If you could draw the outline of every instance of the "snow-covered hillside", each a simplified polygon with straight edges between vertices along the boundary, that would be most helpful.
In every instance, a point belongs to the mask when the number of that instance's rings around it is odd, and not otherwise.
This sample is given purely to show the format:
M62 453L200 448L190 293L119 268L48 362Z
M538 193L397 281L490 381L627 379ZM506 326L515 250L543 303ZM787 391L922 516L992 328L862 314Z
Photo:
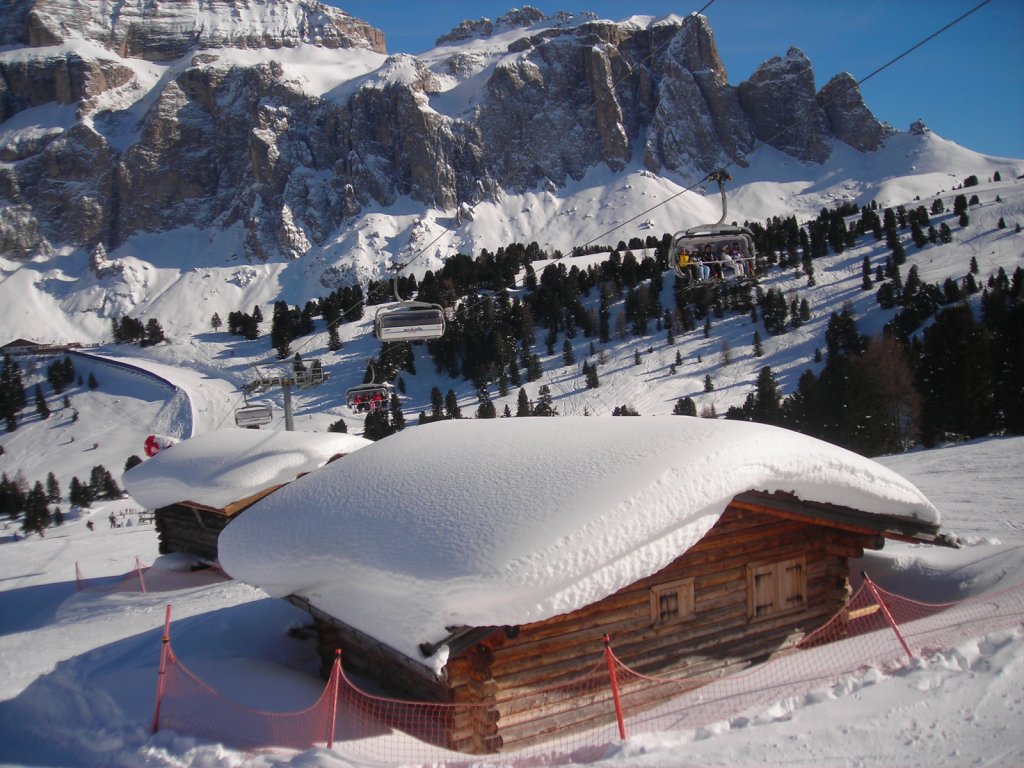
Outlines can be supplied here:
M239 753L227 746L168 731L150 736L165 604L172 603L172 637L177 657L218 691L245 706L274 711L296 711L312 703L322 689L314 643L290 637L287 631L309 619L302 611L242 584L179 571L188 565L175 557L156 558L156 533L149 524L110 528L105 518L131 505L130 501L106 502L40 537L12 541L9 529L0 537L0 764L62 766L291 766L346 768L387 765L364 756L350 756L341 742L335 751ZM1019 734L1024 721L1024 634L1019 628L972 639L915 660L895 671L873 668L840 677L833 686L817 688L694 730L664 730L609 744L604 756L590 763L594 768L666 766L790 766L797 764L852 766L1018 765L1024 760ZM1024 439L1007 437L881 459L902 474L939 505L945 529L961 537L961 550L892 543L854 563L889 590L933 603L993 592L1024 580L1024 482L1018 467ZM87 584L109 590L135 565L135 557L158 568L147 573L152 592L75 591L76 566ZM495 759L481 759L473 765L495 766Z
M20 469L31 483L53 470L63 486L96 463L118 470L129 455L141 455L142 439L152 433L180 436L233 424L233 411L246 402L240 389L260 376L285 371L270 344L268 319L255 342L209 329L215 311L224 321L232 310L250 312L258 305L267 319L278 294L297 305L327 292L302 293L301 264L221 267L173 267L187 241L154 238L149 244L151 261L162 265L161 292L151 303L170 340L152 347L110 344L110 322L78 305L75 284L51 274L42 278L29 265L4 264L9 270L0 286L0 315L6 332L45 342L83 341L99 344L92 352L151 369L178 387L192 415L171 425L162 401L125 407L106 373L98 371L99 389L72 388L67 410L44 383L45 358L26 365L26 387L42 380L54 414L43 423L28 409L17 433L0 434L0 468L11 476ZM821 370L813 361L815 349L822 348L829 315L850 307L862 334L876 334L896 311L879 308L874 291L861 291L861 267L865 255L873 265L882 265L889 251L868 235L842 254L816 258L814 287L800 273L771 268L759 286L783 291L787 300L807 299L812 319L795 330L773 337L744 314L715 318L708 337L700 330L678 335L671 346L652 324L649 337L613 338L606 346L578 335L572 342L577 365L564 366L561 346L549 357L539 343L545 375L525 387L531 399L543 384L549 386L560 415L608 414L626 403L643 415L671 413L678 398L692 396L699 410L712 406L718 414L745 401L762 366L771 366L784 394L792 392L803 369ZM932 221L951 225L953 242L917 248L908 242L905 272L916 265L923 281L940 283L947 277L962 278L975 257L982 283L1002 266L1008 273L1024 263L1024 240L1014 227L1024 221L1024 181L1001 172L1002 180L991 183L988 162L932 135L899 137L906 166L896 166L888 175L873 167L836 174L831 183L811 178L786 182L748 182L731 195L738 213L804 199L808 215L823 205L835 205L845 194L862 202L885 190L879 204L929 205L936 194L947 210ZM358 435L364 418L344 406L344 390L362 382L368 360L380 352L371 327L376 307L369 307L363 320L339 326L342 349L331 353L322 319L317 319L317 333L296 339L291 348L306 360L320 359L330 379L322 386L293 392L297 430L322 431L340 418ZM674 190L669 182L640 172L574 191L571 214L540 210L539 216L571 243L577 223L597 218L593 232ZM423 346L415 348L417 374L403 373L406 389L400 400L408 422L431 409L431 388L454 389L464 414L475 410L477 399L471 382L436 373ZM933 170L922 176L902 175L924 155L932 155L928 168L949 167L978 175L981 183L967 191L981 202L970 209L970 226L961 229L951 211L956 177ZM104 403L105 415L100 424L72 418L81 398ZM600 388L588 390L579 364L587 356L600 362ZM270 428L283 429L282 395L278 389L248 400L274 405L276 417ZM506 405L516 412L516 389L503 398L491 392L499 414ZM540 196L502 202L507 209L541 206ZM481 233L495 207L476 216L469 226ZM662 306L673 307L671 273L664 282ZM603 256L567 257L566 263L585 267ZM764 355L753 356L753 334L760 328ZM776 158L771 171L799 176L799 168L787 168ZM496 223L486 242L500 243L505 235ZM704 211L714 211L717 195L699 199ZM876 172L886 180L880 185L865 181ZM650 232L676 229L667 220ZM83 375L100 363L82 361ZM60 297L72 302L73 309L61 309ZM705 391L706 376L712 377L714 391ZM96 453L81 453L98 442Z

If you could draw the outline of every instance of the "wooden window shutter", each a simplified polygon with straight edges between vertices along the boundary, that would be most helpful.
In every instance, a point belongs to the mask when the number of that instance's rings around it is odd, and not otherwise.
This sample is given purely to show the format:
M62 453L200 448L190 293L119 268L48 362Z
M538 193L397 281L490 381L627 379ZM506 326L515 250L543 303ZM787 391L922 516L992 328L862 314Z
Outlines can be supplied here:
M789 609L804 608L806 601L806 574L805 561L804 557L800 557L785 561L779 564L780 605L783 610Z
M806 558L802 554L780 562L768 563L763 562L747 564L748 619L755 620L780 613L803 610L807 603L807 591Z
M752 566L749 580L750 584L748 612L751 618L758 618L777 612L778 608L777 570L774 564Z
M695 613L694 582L693 578L687 578L652 587L650 593L650 602L651 622L654 627L667 626L685 621L693 617Z

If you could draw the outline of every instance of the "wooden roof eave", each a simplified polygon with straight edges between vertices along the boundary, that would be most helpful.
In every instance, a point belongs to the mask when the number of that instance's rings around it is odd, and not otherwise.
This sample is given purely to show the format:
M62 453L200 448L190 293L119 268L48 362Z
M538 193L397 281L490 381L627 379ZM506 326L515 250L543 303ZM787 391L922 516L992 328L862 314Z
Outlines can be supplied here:
M284 599L310 614L313 618L318 619L345 632L358 639L361 644L367 647L371 647L381 654L405 668L421 679L435 686L441 678L431 669L390 646L325 612L311 603L309 599L292 593Z
M256 502L280 488L283 484L277 484L264 489L242 499L236 500L221 508L216 507L189 500L185 500L178 503L181 505L200 510L219 514L230 517L247 508Z
M839 505L817 502L804 501L791 494L776 492L750 491L737 495L732 502L732 506L742 509L819 524L863 534L877 534L889 539L913 543L924 543L958 549L960 545L956 538L941 532L937 523L886 514L870 513Z

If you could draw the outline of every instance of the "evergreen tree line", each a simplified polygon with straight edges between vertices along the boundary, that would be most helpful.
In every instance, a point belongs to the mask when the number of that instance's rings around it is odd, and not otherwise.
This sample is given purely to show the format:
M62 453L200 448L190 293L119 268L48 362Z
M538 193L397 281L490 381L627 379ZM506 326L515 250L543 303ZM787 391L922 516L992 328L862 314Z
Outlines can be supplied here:
M870 340L857 332L854 319L848 310L831 315L826 332L827 362L818 377L809 369L800 376L796 391L783 399L771 368L763 368L742 407L730 407L725 417L779 425L832 442L869 456L902 451L918 443L931 447L942 441L970 439L997 433L1024 434L1024 360L1020 353L1024 346L1024 269L1017 268L1012 281L996 278L982 297L981 318L976 318L967 303L959 302L942 308L921 335L907 339L891 324L882 335Z
M0 415L4 420L7 433L18 430L18 413L27 406L28 402L19 362L5 354L0 371ZM76 373L70 356L66 356L62 359L54 361L47 366L46 371L47 380L55 394L63 394L66 388L76 380ZM35 410L40 419L46 420L52 412L39 382L33 386L33 401ZM91 372L88 378L90 388L95 389L99 384ZM64 407L70 407L70 398L64 393ZM80 385L81 377L77 376Z
M111 317L112 330L114 343L124 344L129 343L137 343L142 347L155 345L166 340L163 329L157 318L151 318L144 323L140 320L126 316L120 319Z
M51 510L50 504L58 504L63 501L59 483L51 471L47 476L45 485L40 481L36 481L31 488L20 474L11 480L5 472L0 477L0 513L10 519L22 516L21 530L26 533L37 533L42 537L51 525L62 525L64 521L63 514L58 505ZM122 492L108 470L101 465L92 468L88 483L83 483L75 476L70 482L68 500L72 505L87 507L96 499L116 499L122 497Z

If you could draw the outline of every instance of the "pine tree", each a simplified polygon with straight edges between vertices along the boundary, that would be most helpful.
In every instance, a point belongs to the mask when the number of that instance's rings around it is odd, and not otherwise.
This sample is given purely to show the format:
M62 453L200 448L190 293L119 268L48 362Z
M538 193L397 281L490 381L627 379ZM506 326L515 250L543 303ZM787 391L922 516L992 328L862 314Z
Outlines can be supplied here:
M347 434L348 432L347 425L343 419L339 418L339 419L331 423L328 427L328 432L336 433L340 433Z
M333 324L328 327L328 349L331 351L336 352L342 349L342 344L337 326Z
M497 417L496 409L486 388L482 387L478 391L478 406L476 412L476 418L481 419L492 419Z
M212 330L216 332L223 326L223 322L216 311L212 316L210 321Z
M363 437L369 440L377 441L386 437L393 433L389 421L387 409L377 409L367 413L364 422L364 428Z
M696 407L695 403L691 397L687 396L677 400L672 411L674 415L684 415L696 417L697 415Z
M704 380L704 392L710 392L714 391L714 384L712 378L710 374L706 374Z
M9 433L17 428L14 416L20 409L24 408L27 403L20 366L15 360L8 355L4 355L2 369L0 369L0 412L7 420Z
M391 424L393 432L398 432L404 430L406 424L404 415L398 395L392 392L390 403L390 408Z
M142 463L142 459L138 455L132 454L126 460L124 466L124 473L136 466Z
M991 356L989 334L975 322L970 307L962 304L948 307L937 314L932 325L925 329L917 373L918 387L922 397L921 437L925 445L930 447L947 435L974 438L989 434L995 426Z
M760 335L758 331L755 331L753 338L753 357L759 357L763 356L763 349L762 340Z
M25 497L25 510L22 523L22 530L26 533L38 533L41 537L45 535L45 530L51 526L51 514L46 499L46 495L41 483L37 481Z
M62 501L62 496L59 484L53 472L48 472L46 479L46 498L49 503L58 503Z
M564 365L569 366L574 364L576 360L573 345L567 337L563 344L563 361Z
M87 384L90 390L94 390L98 388L99 384L94 374L90 372L87 379Z
M516 417L524 417L533 415L533 409L526 392L524 388L520 388L518 395Z
M444 399L439 387L435 386L431 390L431 399L432 407L431 418L434 420L439 420L444 418Z
M102 465L97 465L92 468L90 476L89 486L95 498L110 499L116 499L121 497L122 492L114 480L110 472Z
M553 405L553 399L549 386L545 384L540 387L536 404L533 409L533 416L549 417L558 415L558 411Z
M771 367L765 366L760 371L756 380L754 396L748 414L752 421L765 424L781 425L783 421L780 392Z
M456 395L453 389L449 389L445 397L445 410L447 419L461 419L462 417L460 408L458 404Z
M34 388L34 395L36 411L41 420L47 420L50 414L50 411L45 398L42 392L41 386L38 382Z
M140 343L144 346L152 346L157 344L166 340L164 332L160 323L156 318L150 318L147 322L145 328L145 339Z

